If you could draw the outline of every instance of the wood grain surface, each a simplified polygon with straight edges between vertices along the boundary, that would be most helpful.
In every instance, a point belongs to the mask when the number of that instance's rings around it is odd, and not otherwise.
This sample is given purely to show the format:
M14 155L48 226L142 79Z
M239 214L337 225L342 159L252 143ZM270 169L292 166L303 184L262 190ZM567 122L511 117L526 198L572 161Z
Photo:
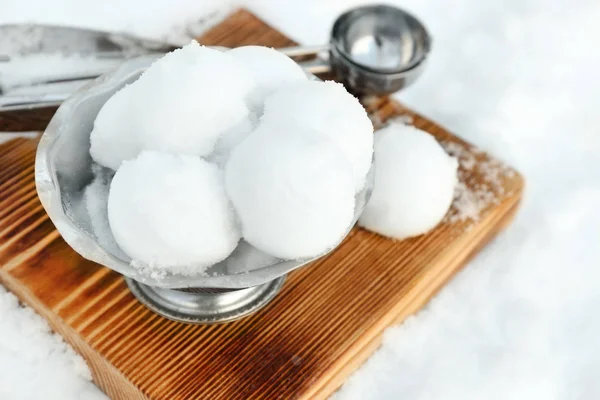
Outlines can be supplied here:
M169 321L150 312L132 296L120 275L80 257L65 244L42 209L35 192L33 163L36 145L35 140L17 139L0 146L0 280L23 301L35 309L88 360L95 382L113 399L321 399L328 397L377 347L383 330L421 309L433 294L510 221L516 210L523 186L521 176L509 169L499 178L495 198L476 220L459 220L444 223L426 235L403 241L393 241L356 228L336 251L289 276L280 294L265 308L253 316L224 325L196 326ZM277 47L291 45L291 41L246 11L238 11L201 38L202 43L235 47L244 44L259 44ZM415 125L430 132L444 143L455 143L475 158L479 166L495 161L431 122L385 98L366 100L367 108L377 125L397 116L411 117ZM485 181L485 169L471 166L461 171L461 178L474 191Z

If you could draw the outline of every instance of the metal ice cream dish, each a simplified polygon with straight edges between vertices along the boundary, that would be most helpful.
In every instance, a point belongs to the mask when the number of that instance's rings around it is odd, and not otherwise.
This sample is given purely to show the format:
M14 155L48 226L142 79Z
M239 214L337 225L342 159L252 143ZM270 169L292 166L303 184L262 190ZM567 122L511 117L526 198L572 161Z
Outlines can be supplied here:
M45 209L65 241L81 256L122 274L135 297L153 311L170 319L190 323L214 323L234 320L253 313L268 303L279 291L287 274L334 250L333 248L318 257L296 260L285 260L273 259L265 265L261 265L255 250L243 241L227 259L196 275L167 274L163 275L146 273L131 264L131 259L111 240L100 240L106 236L112 238L112 232L98 232L94 229L84 201L84 189L94 178L92 167L99 168L89 154L91 133L94 121L103 104L119 89L136 80L158 56L146 56L126 61L115 70L99 77L82 88L62 103L43 135L38 148L35 169L35 177L38 194ZM365 187L356 196L354 220L343 237L348 234L356 222L371 194L373 182L373 167L371 167Z

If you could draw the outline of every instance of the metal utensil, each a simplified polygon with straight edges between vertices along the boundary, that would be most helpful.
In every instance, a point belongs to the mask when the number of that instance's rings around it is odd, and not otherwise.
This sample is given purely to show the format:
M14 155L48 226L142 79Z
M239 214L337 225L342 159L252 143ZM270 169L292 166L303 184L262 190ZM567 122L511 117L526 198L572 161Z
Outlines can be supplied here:
M315 74L334 72L337 79L341 81L355 94L385 95L400 90L415 81L422 71L431 46L431 39L424 25L412 15L400 9L385 5L375 5L355 8L342 14L334 23L329 45L285 48L279 50L292 58L303 56L318 56L316 60L298 62L306 71ZM173 45L138 39L128 35L69 28L38 26L0 26L0 38L16 32L25 37L27 32L41 39L18 50L20 55L38 51L59 51L93 58L92 67L79 72L66 71L53 76L34 79L20 86L0 90L0 111L56 106L72 93L75 88L109 69L100 64L108 60L114 63L142 54L157 53L173 50ZM0 66L16 57L7 53L0 39ZM101 70L95 72L93 66Z
M172 274L161 276L145 273L131 265L131 259L118 248L109 229L99 231L95 228L83 201L83 191L93 178L89 136L96 116L103 104L119 89L135 80L155 60L156 56L146 56L125 61L115 70L98 78L76 92L62 104L50 122L39 143L36 159L35 174L37 191L43 205L54 224L67 243L83 257L108 267L124 275L134 295L143 303L160 314L175 320L197 323L221 322L236 319L255 311L272 299L279 289L286 274L311 262L314 258L295 260L270 259L266 263L259 251L243 242L228 259L211 267L204 273L191 276ZM357 194L355 201L354 226L372 192L373 174L371 169L364 189Z
M324 73L333 71L337 79L345 83L349 90L357 94L385 95L395 92L413 83L421 73L431 48L431 39L424 25L414 16L398 8L386 5L370 5L349 10L335 20L332 30L329 45L280 49L284 53L293 57L311 55L322 55L324 51L328 51L328 59L319 58L309 64L303 65L310 73Z
M139 38L125 33L113 32L55 25L31 24L6 24L0 26L0 47L5 55L0 57L0 61L4 61L12 56L18 55L22 56L31 54L48 53L91 54L109 58L119 58L137 56L152 52L161 53L168 52L178 47L183 43L169 43Z
M0 111L5 111L49 107L58 105L78 88L102 74L111 70L125 60L149 54L163 54L179 47L183 43L166 43L143 39L126 34L79 28L48 25L11 24L0 26Z

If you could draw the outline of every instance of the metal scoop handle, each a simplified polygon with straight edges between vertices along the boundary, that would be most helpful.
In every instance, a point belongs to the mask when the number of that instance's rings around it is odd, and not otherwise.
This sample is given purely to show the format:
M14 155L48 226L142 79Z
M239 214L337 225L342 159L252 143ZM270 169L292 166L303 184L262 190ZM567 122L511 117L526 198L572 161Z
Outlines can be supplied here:
M54 76L50 78L36 80L35 82L20 86L12 86L5 95L0 95L0 111L32 110L40 108L55 107L59 106L62 102L72 94L72 88L66 87L57 91L57 84L69 84L80 81L82 85L98 77L100 74L71 74L63 76ZM320 57L319 55L328 49L328 45L321 46L292 47L277 49L292 58L306 56L318 56L311 60L298 61L298 63L307 73L316 74L328 73L331 69L328 61L325 56ZM18 90L18 94L12 94L10 92ZM27 93L30 88L32 93Z

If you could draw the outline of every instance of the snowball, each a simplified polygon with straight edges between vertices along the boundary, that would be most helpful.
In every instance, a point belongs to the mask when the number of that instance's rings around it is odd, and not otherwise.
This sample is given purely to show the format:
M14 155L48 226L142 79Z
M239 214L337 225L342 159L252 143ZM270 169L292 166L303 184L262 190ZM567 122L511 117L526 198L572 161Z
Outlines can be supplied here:
M289 57L272 48L260 46L244 46L230 50L228 53L234 57L242 64L246 66L251 72L257 84L257 86L251 96L250 101L254 108L261 112L263 101L270 93L279 88L288 84L300 81L306 81L308 77L301 67Z
M141 151L141 144L136 131L132 127L131 121L128 117L129 104L131 97L131 86L129 85L120 90L111 97L108 100L100 110L94 122L94 126L90 135L90 154L95 161L100 164L116 171L122 162L122 161L134 158Z
M354 184L350 164L336 146L324 136L303 128L263 122L250 136L234 149L225 169L225 183L227 192L241 221L243 236L248 242L260 250L279 258L292 259L317 256L337 245L351 225L354 211Z
M359 221L360 225L370 230L389 237L400 239L420 235L435 227L442 219L452 203L454 190L457 183L457 175L458 161L453 157L449 156L431 135L414 127L398 123L394 123L375 133L375 152L376 168L373 194Z
M215 166L197 157L182 155L178 156L144 150L136 159L124 162L115 175L111 184L108 202L108 217L111 229L118 244L137 264L141 262L149 267L176 273L191 274L202 272L204 268L225 259L235 248L240 236L235 224L235 215L226 196L222 181L222 172Z
M373 150L373 126L366 112L358 100L346 91L342 85L334 82L307 81L291 85L274 93L266 99L262 121L283 121L287 124L307 127L326 135L338 146L352 165L356 193L363 188L366 176L371 166Z
M176 154L184 154L204 156L211 153L220 134L240 123L250 113L245 101L256 85L251 73L232 56L220 51L201 46L193 40L189 45L167 54L155 62L132 84L108 100L98 115L92 134L92 156L100 163L115 169L123 160L130 159L142 150L153 150ZM116 150L121 142L114 143L114 137L128 136L133 145L121 150ZM94 144L94 138L103 145Z

